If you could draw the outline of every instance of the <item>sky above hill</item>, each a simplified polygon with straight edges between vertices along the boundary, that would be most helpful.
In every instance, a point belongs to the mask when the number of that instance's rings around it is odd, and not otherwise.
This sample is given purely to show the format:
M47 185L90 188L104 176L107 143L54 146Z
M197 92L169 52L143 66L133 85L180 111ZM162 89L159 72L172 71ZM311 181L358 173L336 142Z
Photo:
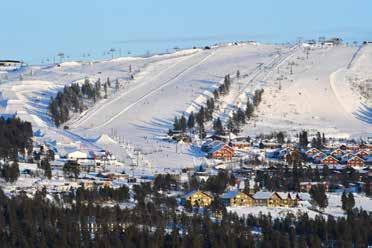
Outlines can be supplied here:
M2 1L0 8L2 20L0 35L0 59L9 58L23 59L28 62L35 63L52 59L58 52L63 52L72 59L82 59L88 55L95 58L108 57L105 51L115 47L117 55L137 54L165 51L174 47L184 47L236 40L257 40L267 42L276 42L295 41L298 37L315 38L322 35L331 36L340 36L348 40L361 40L372 39L372 1L364 0L328 0L297 1L291 0L267 0L253 1L241 0L229 1L191 0L185 1L163 0L137 0L133 1L113 0L65 0L61 1L39 0L21 0L17 1Z

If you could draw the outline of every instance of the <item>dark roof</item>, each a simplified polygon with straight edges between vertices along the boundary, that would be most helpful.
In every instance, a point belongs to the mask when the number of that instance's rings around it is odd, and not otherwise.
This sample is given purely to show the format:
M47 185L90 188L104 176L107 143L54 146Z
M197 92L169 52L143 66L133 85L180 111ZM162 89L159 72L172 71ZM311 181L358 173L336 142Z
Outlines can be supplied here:
M22 63L22 61L14 60L0 60L0 63L5 62L18 63Z

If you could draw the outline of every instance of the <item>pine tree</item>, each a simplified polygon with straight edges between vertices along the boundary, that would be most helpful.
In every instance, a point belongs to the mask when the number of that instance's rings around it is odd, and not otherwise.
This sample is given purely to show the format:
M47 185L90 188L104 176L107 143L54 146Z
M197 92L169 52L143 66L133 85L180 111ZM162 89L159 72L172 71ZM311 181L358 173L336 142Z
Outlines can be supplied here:
M308 135L307 131L302 131L301 133L300 131L299 138L299 145L302 147L307 147L307 146L309 142L308 141Z
M120 87L119 79L116 79L115 88L116 91L118 91Z
M195 119L194 114L195 113L191 112L188 118L187 125L188 128L190 129L194 128L195 124Z
M322 209L326 208L328 205L328 201L327 196L325 191L325 187L322 185L316 185L318 186L313 186L310 191L310 194L313 201Z
M43 159L42 161L41 159L40 166L42 170L43 168L44 172L44 176L48 178L49 179L51 179L52 175L51 166L48 160L49 159Z
M202 121L199 125L199 137L200 139L204 139L206 136L205 127L204 129L204 124Z
M18 178L20 174L19 169L18 163L15 161L10 164L7 162L5 162L2 166L1 171L1 175L7 182L11 182L11 183L15 182Z
M248 99L246 106L245 113L248 120L252 117L254 110L254 106Z
M342 205L342 209L345 211L346 211L350 210L348 208L348 199L347 195L345 191L343 191L341 198Z
M219 117L213 122L213 128L217 135L220 135L224 134L224 129L221 121Z
M180 125L179 119L176 117L175 116L173 126L173 130L177 131L181 130Z
M238 122L244 124L246 123L246 116L244 112L241 108L238 108L237 113L236 112L237 116Z
M235 126L233 121L232 118L229 118L227 124L227 128L229 131L230 132L234 132Z
M179 121L179 127L182 132L185 132L187 127L187 122L185 117L183 116L185 115L182 115Z
M65 176L70 177L78 178L78 177L80 173L80 168L79 164L75 161L69 161L65 163L63 167L63 171L65 175Z
M352 192L349 192L348 197L348 207L350 211L354 208L355 204L355 201L354 196Z
M196 121L199 126L202 126L200 125L204 124L205 118L205 111L203 106L202 106L196 116Z
M283 144L284 142L284 133L282 132L278 132L276 136L277 140L278 143Z
M104 86L104 94L105 92L104 98L107 99L107 83L105 83Z
M109 77L108 77L106 82L109 88L110 86L111 88L111 82Z

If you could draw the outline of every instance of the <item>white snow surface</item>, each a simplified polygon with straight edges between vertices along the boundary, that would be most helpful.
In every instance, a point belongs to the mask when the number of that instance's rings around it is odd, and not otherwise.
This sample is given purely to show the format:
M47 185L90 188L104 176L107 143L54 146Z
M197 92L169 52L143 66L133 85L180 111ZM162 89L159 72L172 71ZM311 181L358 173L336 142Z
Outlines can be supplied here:
M307 59L305 53L300 49L297 50L295 55L288 62L294 63L293 68L293 74L290 73L290 67L289 63L285 63L272 72L265 82L266 85L263 97L263 103L259 106L258 117L247 126L244 133L248 134L280 130L297 132L303 129L322 131L329 136L342 137L369 137L372 133L372 126L370 121L371 112L363 114L368 115L364 120L357 115L358 109L363 101L358 95L354 93L352 87L345 81L345 72L349 73L352 70L357 70L368 62L364 61L360 63L357 62L363 58L370 63L372 62L372 57L368 55L368 59L362 55L356 56L356 60L352 69L347 69L348 64L358 49L354 47L339 46L331 48L323 48L312 50ZM362 48L360 52L362 54L368 50ZM365 120L369 118L369 122Z
M368 103L352 90L346 79L352 73L368 77L368 63L372 63L369 46L359 50L350 69L346 68L358 48L341 46L310 50L309 59L301 48L278 45L263 45L241 44L237 46L218 46L208 50L193 49L180 51L172 54L158 55L147 58L121 58L105 61L79 62L66 62L58 66L29 66L19 72L8 73L8 82L0 84L0 113L15 113L22 118L31 122L35 130L39 129L45 134L43 139L56 140L64 143L77 142L86 148L97 149L104 147L114 152L115 156L123 161L128 158L140 154L144 165L158 169L191 167L204 161L204 157L194 145L169 143L161 139L172 125L174 116L197 110L228 73L233 77L238 69L241 73L241 79L233 81L230 94L226 95L219 104L220 109L213 114L225 120L237 106L243 106L255 89L264 88L263 101L256 113L257 117L246 125L242 134L246 135L282 130L296 132L303 129L314 129L336 136L371 136L371 124L356 114L362 103ZM79 115L75 115L67 124L70 130L63 130L55 127L47 113L47 108L50 97L54 95L66 85L76 82L82 83L87 76L92 81L100 78L103 83L109 77L112 81L118 78L122 87L119 91L100 101L91 108ZM293 62L293 74L290 74L289 62ZM102 139L95 143L94 138L101 135ZM130 75L134 75L134 80L130 80Z

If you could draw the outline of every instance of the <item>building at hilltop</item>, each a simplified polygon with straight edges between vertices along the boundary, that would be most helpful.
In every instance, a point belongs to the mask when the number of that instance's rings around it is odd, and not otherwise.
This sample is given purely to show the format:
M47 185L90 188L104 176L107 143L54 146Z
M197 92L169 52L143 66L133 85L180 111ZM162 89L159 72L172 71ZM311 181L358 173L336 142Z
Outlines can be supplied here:
M23 62L15 60L0 60L0 71L13 71L17 70L21 68L23 64Z

